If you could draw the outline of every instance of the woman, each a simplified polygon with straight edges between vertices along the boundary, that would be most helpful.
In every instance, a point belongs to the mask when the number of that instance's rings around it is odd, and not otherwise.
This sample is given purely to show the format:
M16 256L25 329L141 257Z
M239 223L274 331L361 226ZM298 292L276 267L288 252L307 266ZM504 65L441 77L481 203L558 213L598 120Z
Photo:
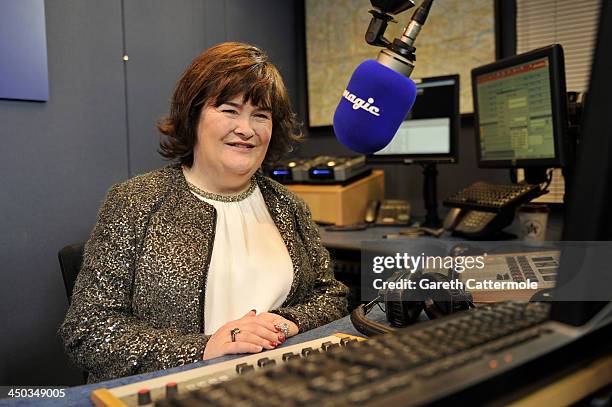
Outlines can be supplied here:
M68 353L76 363L90 373L89 381L97 381L162 369L233 353L254 353L274 348L288 337L342 317L346 314L346 287L334 279L328 253L323 247L316 227L305 204L285 188L257 172L262 163L276 160L301 138L280 74L260 49L241 43L224 43L209 49L194 60L179 80L173 96L170 116L157 126L166 137L160 144L161 154L168 159L179 159L179 163L137 177L112 187L99 213L97 223L85 248L84 261L74 289L71 306L59 331Z

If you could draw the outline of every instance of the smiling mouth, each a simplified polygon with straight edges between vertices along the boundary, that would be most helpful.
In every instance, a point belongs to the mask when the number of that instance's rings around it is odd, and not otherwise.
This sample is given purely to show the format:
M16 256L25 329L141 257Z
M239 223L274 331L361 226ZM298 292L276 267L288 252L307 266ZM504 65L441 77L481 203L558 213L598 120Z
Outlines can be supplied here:
M247 150L254 148L256 146L246 143L232 142L230 143L225 143L226 145L234 147L241 148Z

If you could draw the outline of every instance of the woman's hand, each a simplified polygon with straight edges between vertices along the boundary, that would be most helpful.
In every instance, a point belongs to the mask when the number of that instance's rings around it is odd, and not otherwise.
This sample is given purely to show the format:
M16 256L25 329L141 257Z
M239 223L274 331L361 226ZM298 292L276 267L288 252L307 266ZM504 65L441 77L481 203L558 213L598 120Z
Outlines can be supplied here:
M265 313L257 315L254 309L241 318L227 323L222 326L210 337L204 350L203 359L206 360L229 354L246 353L256 353L260 352L264 349L273 349L280 343L284 342L285 338L274 325L273 321L268 317L264 317ZM236 342L232 342L232 338L231 331L236 328L241 331L235 335ZM275 317L280 318L277 314Z
M299 327L293 322L279 315L273 313L265 312L257 315L257 317L270 322L275 325L286 323L289 328L289 333L288 337L291 337L299 333Z

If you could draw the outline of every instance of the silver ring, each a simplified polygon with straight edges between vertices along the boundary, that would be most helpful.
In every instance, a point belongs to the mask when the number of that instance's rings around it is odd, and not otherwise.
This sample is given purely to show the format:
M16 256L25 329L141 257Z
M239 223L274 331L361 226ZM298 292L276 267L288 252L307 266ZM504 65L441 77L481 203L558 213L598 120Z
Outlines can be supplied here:
M287 323L283 323L279 324L273 325L282 332L285 338L288 338L289 336L289 327Z
M230 332L232 342L236 342L236 335L241 332L239 328L233 328Z

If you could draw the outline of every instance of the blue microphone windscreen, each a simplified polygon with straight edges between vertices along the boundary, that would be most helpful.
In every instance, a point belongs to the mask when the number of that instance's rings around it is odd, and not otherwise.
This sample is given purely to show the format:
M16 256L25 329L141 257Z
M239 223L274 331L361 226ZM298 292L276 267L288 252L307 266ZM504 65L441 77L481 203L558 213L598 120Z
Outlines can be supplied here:
M389 144L413 105L416 97L416 86L411 79L373 60L366 60L356 68L342 96L334 114L333 123L334 131L338 140L347 147L362 154L369 154L380 150Z

